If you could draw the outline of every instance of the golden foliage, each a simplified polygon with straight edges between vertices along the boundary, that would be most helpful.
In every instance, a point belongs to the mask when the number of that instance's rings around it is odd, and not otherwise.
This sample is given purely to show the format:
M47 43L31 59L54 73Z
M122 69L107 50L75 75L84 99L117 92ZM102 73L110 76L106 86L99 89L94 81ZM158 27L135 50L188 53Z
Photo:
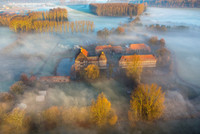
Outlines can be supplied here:
M142 4L138 4L137 7L137 15L140 15L144 12L145 8L145 4L143 2Z
M12 109L14 110L8 114L4 116L4 121L1 131L3 133L9 134L13 134L13 131L18 134L21 134L26 132L27 130L24 126L25 111L23 110L18 109L20 108L14 108L16 109Z
M69 32L73 33L75 29L76 32L86 32L93 31L94 27L94 23L95 22L82 20L73 22L68 22L67 14L67 10L66 9L58 8L54 8L56 9L52 9L48 12L31 12L26 15L10 15L8 14L4 15L0 15L0 25L10 26L8 27L15 32L33 32L31 31L38 32L64 32ZM66 29L67 27L67 31Z
M141 120L146 121L150 121L155 120L160 118L163 113L165 107L164 106L165 95L162 91L160 86L159 88L156 84L149 85L145 85L141 84L143 85L139 85L132 94L131 96L130 105L130 109L128 113L129 120L133 123L135 121Z
M143 4L136 4L120 3L94 3L90 4L90 9L91 9L93 13L97 14L99 16L126 16L131 15L129 16L135 15L139 15L144 12L145 8L145 5Z
M117 115L114 113L113 112L113 116L111 116L109 120L109 124L112 126L115 125L118 119Z
M14 14L16 15L4 14L0 14L0 26L9 26L10 20L14 17L18 15Z
M68 126L72 125L71 126L77 125L83 127L88 126L89 124L89 114L88 109L89 111L88 107L80 107L82 108L75 107L72 107L68 108L63 108L62 111L62 119L63 125Z
M86 78L91 79L93 80L98 78L100 74L99 67L93 64L88 65L85 69L85 74Z
M117 116L111 107L111 103L107 99L103 93L99 94L96 101L92 101L92 104L90 108L90 115L91 119L96 125L100 127L105 126L108 122L111 125L115 125L117 121Z
M134 55L134 57L133 57L131 62L129 62L129 64L127 66L126 71L126 75L130 78L134 80L138 83L140 82L140 79L143 68L142 66L142 62L140 61L140 57L138 55Z
M42 115L44 123L45 130L46 128L47 130L56 128L59 124L61 119L61 112L59 108L55 106L53 106L43 112Z
M5 115L7 107L6 103L0 103L0 125L2 122L3 118Z

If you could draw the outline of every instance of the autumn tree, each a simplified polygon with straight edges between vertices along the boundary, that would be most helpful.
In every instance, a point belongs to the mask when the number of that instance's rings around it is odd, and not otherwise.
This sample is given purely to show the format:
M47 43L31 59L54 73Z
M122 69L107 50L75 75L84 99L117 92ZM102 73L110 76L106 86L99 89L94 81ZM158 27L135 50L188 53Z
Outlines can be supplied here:
M170 59L171 55L171 54L169 50L165 48L161 48L156 51L156 52L158 59L158 63L157 61L158 66L164 67L165 66L169 66L170 65L171 57Z
M108 124L113 125L115 125L117 121L117 117L118 118L114 111L111 107L111 104L109 100L108 102L108 100L102 92L101 94L99 94L96 101L92 101L92 104L90 108L90 115L92 122L94 122L97 126L101 127L104 126Z
M116 29L116 33L119 34L124 34L125 33L125 29L123 27L119 27Z
M88 127L86 126L90 125L89 120L89 111L88 113L89 108L87 107L71 107L69 108L62 108L61 113L62 120L62 124L65 126L73 126L77 125L75 126Z
M98 78L100 74L100 71L98 66L93 64L88 65L85 69L85 77L89 79L92 79L93 80Z
M22 134L28 131L27 130L27 129L24 124L25 112L25 111L18 108L16 108L11 111L11 112L4 116L4 121L1 131L1 133L9 134L13 134L13 130L16 134Z
M7 92L4 92L0 93L0 102L9 102L13 101L14 98L13 95Z
M164 107L165 94L161 89L161 87L159 87L155 84L149 85L140 84L132 93L130 103L130 108L128 112L128 116L131 123L133 123L140 120L143 121L150 121L158 119L162 116L165 106Z
M156 45L158 42L159 41L157 36L154 36L149 39L149 43L153 45Z
M46 130L48 130L56 128L59 124L61 119L60 120L61 116L60 116L61 114L60 109L58 107L54 106L51 107L43 112L42 115L44 126Z
M23 73L22 75L21 73L20 80L21 81L25 84L28 84L29 83L29 79L27 75Z
M0 103L0 125L3 121L3 119L6 113L6 107L5 103Z
M166 43L165 44L165 39L161 38L163 39L160 39L159 44L162 46L160 47L164 47Z
M97 32L97 36L103 39L107 39L108 37L112 32L106 28L102 29L104 30L100 30Z
M136 4L120 3L91 3L90 6L91 11L97 15L100 16L124 16L131 15L129 16L135 15L139 15L144 12L146 5L142 4Z
M134 55L134 56L131 60L131 61L127 63L126 73L127 77L131 78L133 80L137 83L140 83L141 75L143 69L142 64L142 63L139 56L138 55Z
M19 95L24 93L25 87L25 86L22 81L19 81L15 83L10 87L10 92L16 95Z
M13 97L14 99L13 95L7 92L4 92L0 93L0 125L3 121L4 116L5 118L6 112L7 112L11 110L13 105Z

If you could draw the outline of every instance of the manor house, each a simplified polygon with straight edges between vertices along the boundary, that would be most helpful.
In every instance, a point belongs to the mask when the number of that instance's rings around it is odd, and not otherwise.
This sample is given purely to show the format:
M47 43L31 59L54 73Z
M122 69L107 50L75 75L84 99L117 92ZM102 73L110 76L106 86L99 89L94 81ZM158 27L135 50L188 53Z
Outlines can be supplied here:
M88 51L85 49L82 48L81 47L80 52L76 58L75 61L75 65L74 63L75 70L79 70L84 68L88 66L89 64L93 64L98 66L100 70L101 69L106 69L107 67L107 58L104 52L100 52L102 53L98 56L88 56Z

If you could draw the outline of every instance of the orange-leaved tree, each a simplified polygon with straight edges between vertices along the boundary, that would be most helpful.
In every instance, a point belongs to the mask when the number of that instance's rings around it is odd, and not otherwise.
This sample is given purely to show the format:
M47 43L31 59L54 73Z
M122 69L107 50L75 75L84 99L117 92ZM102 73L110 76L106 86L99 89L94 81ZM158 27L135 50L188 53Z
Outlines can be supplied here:
M46 130L48 130L56 128L59 124L61 120L60 117L61 119L61 112L60 110L57 106L53 106L43 112L42 115L44 123L44 126Z
M92 101L92 104L90 108L90 115L92 122L94 122L97 126L101 127L107 125L107 124L114 125L116 124L118 118L115 112L111 107L111 104L109 100L108 102L108 100L102 92L101 94L99 94L96 101Z
M13 130L16 134L22 134L27 132L28 130L25 126L24 121L26 112L25 114L25 111L18 108L16 108L14 109L9 113L4 116L4 120L0 133L13 134Z
M92 79L93 80L98 78L100 73L99 68L97 65L92 64L88 65L85 69L85 77L89 79Z
M141 84L135 89L131 96L130 105L130 110L128 111L128 115L129 119L131 122L132 123L139 120L146 121L150 121L158 119L162 116L165 106L164 107L165 94L161 89L161 87L158 87L156 84L148 85Z
M134 56L131 60L127 65L126 72L127 77L131 78L131 79L135 80L136 83L140 83L141 75L143 69L142 64L141 60L140 62L140 57L138 55L134 55Z

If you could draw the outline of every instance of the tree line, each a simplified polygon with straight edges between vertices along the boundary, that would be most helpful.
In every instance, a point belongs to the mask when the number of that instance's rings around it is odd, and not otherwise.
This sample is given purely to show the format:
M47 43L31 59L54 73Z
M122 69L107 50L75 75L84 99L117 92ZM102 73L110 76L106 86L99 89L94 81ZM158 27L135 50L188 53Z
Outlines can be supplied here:
M7 13L0 14L0 26L9 26L10 22L13 20L20 20L18 21L24 20L24 24L27 20L27 22L31 22L39 20L43 20L56 21L63 21L68 20L67 9L57 8L53 8L55 9L50 9L50 11L37 11L29 12L25 15L11 14L5 14Z
M72 32L70 33L79 32L90 32L94 30L94 22L92 21L88 21L84 20L76 21L68 22L70 21L60 21L42 20L37 20L32 22L25 19L26 20L22 19L13 19L10 24L10 29L16 32L28 32L32 31L39 32Z
M106 28L105 28L101 30L97 31L97 35L99 38L106 39L111 35L114 34L121 35L125 34L125 28L121 26L117 27L116 29L114 28L113 28L110 30Z
M27 15L20 15L12 14L14 15L8 14L1 14L0 17L0 25L3 26L9 26L9 28L15 32L32 32L30 31L39 32L72 32L70 33L79 32L87 32L87 33L94 30L94 22L92 21L88 21L84 20L76 21L69 22L67 17L67 11L66 9L56 8L45 12L44 11L40 12L28 12Z
M120 3L94 3L90 4L90 7L91 11L99 16L130 16L132 17L134 15L139 15L143 13L146 7L146 4L142 3L143 4L136 4Z
M151 0L146 0L146 1L150 7L151 6L166 7L192 7L192 8L196 7L200 7L200 1L198 0L155 0L151 1L153 0L149 1Z

